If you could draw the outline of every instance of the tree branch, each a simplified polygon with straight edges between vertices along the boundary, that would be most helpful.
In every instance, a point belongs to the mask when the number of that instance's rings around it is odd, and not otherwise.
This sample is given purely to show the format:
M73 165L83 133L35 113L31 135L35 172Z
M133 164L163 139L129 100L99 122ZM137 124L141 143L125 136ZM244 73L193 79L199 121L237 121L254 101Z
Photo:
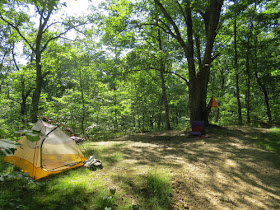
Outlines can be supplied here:
M201 48L200 45L200 37L198 33L195 33L194 35L196 46L197 55L198 61L198 65L200 66L202 62L201 58L201 54L200 49Z
M1 15L0 18L2 20L5 22L17 31L20 36L21 38L22 36L22 39L26 42L33 52L37 52L35 50L24 35L22 34L19 28L11 23L7 20Z
M63 22L57 22L59 21L55 22L54 22L47 26L43 31L44 34L51 26L52 26L56 24L63 24Z
M32 90L36 89L33 87L32 87L26 92L25 96L26 98L31 94Z
M62 37L62 36L59 38L64 39L70 41L75 41L75 38L74 40L66 37Z
M219 55L220 57L220 53L218 53L211 58L211 64Z
M64 35L69 31L83 25L85 25L85 23L83 23L79 25L72 26L63 32L62 32L56 36L49 39L42 48L40 52L43 53L41 52L45 51L49 43L54 40L60 38Z
M129 73L143 71L143 70L146 71L150 71L152 70L161 71L161 69L153 67L149 67L145 68L134 70L127 71L126 73ZM184 81L185 81L188 86L189 86L189 82L186 78L175 72L170 71L166 71L163 73L166 73L173 74L177 76Z
M42 25L42 29L46 28L46 26L50 17L52 13L53 9L50 9L48 12L46 19L43 15L41 16L44 20L43 24ZM43 33L43 30L42 31Z
M166 72L172 74L173 74L177 76L184 81L185 81L188 86L189 86L189 82L186 78L175 72L169 71L171 72Z
M176 38L177 40L183 48L185 52L187 57L189 57L189 51L186 44L182 38L178 27L172 18L168 13L160 2L159 0L154 0L155 3L160 9L164 15L165 17L169 22L172 26L176 34Z
M12 50L12 55L13 61L15 65L17 70L20 71L20 70L16 61L15 56L14 50L15 44L13 41Z
M6 57L8 53L6 52L4 52L4 54L1 60L0 69L1 70L2 70L5 59L5 57Z
M51 73L51 71L49 71L45 72L42 76L42 79L44 79L47 75Z
M128 71L125 73L129 73L143 71L149 71L153 70L160 71L160 69L152 67L146 67L148 68L144 68L133 70Z
M164 29L164 28L159 25L157 26L159 27L165 31L163 32L165 32L169 34L174 38L177 39L178 38L171 30L167 24L163 21L159 19L160 22L165 26L168 31L164 30Z
M176 0L176 4L177 3L179 7L181 12L183 15L186 25L187 25L187 21L188 23L187 18L187 17L182 7L182 5L177 1L179 0Z

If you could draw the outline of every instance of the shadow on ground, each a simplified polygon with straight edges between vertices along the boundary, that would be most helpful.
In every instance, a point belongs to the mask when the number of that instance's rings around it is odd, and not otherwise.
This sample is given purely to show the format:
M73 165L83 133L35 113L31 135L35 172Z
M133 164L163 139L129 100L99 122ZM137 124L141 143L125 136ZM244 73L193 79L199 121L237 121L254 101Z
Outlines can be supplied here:
M208 138L191 137L187 134L181 131L173 131L161 133L141 133L118 138L110 142L106 142L107 146L100 157L106 158L107 155L119 152L123 155L121 159L121 165L118 169L123 174L116 179L125 179L126 175L130 177L141 175L154 168L168 168L172 174L172 186L173 190L172 197L173 202L172 209L276 209L280 209L280 170L271 160L275 158L275 154L258 148L254 145L252 137L255 132L265 132L265 129L241 128L210 128ZM93 148L97 148L105 142L92 143ZM118 161L112 163L109 167L113 167ZM133 184L133 179L129 181Z

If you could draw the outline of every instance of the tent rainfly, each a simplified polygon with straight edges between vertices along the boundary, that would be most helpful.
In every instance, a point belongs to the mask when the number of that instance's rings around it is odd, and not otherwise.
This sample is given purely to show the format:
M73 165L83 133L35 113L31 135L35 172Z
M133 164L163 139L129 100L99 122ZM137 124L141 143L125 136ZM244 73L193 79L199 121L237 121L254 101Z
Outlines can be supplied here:
M23 170L24 172L29 173L32 178L36 180L49 175L57 173L77 167L83 166L83 163L86 159L75 142L68 136L58 127L45 122L39 119L32 128L32 130L38 131L45 135L44 137L40 137L40 140L33 142L28 140L26 136L25 136L19 140L20 145L12 156L5 156L4 160L14 164Z

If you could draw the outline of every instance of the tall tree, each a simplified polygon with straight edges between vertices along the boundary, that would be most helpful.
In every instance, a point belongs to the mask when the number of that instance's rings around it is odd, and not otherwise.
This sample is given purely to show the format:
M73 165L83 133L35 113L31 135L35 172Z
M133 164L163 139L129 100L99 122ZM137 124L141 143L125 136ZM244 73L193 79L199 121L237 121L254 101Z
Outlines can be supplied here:
M247 119L247 123L250 124L251 122L250 111L251 113L251 104L250 106L251 100L251 67L250 63L251 53L251 46L252 30L252 26L251 22L248 27L249 27L249 30L247 34L247 38L246 45L247 49L246 54L246 68L247 82L246 99L246 103Z
M167 33L171 34L172 37L178 41L183 51L188 63L188 69L189 81L187 81L189 89L190 113L190 117L192 121L197 120L204 120L207 124L209 113L206 104L207 90L210 72L210 65L217 56L212 54L215 39L217 32L220 15L223 2L222 0L211 0L200 5L194 4L190 1L184 0L180 2L176 0L177 8L177 14L172 16L168 10L168 6L175 1L168 1L166 5L165 2L158 0L153 0L161 12L164 18L160 21L161 23L160 27ZM204 52L203 59L201 59L202 63L198 66L198 71L196 71L196 65L194 53L194 34L197 29L194 25L194 21L203 22L205 39ZM184 20L184 26L177 25L182 21L175 20L178 12ZM187 33L187 40L183 39ZM182 28L187 30L182 32ZM197 49L201 51L203 49Z
M242 125L242 115L241 108L240 95L239 80L238 63L238 59L237 42L237 17L235 17L234 20L234 65L236 74L235 77L236 94L238 113L238 124L241 125Z
M16 2L11 2L11 4L18 4L18 8L24 10L19 13L9 10L0 15L0 19L13 28L18 35L22 38L22 40L29 48L35 56L36 74L36 87L33 93L32 100L32 122L36 122L37 119L40 97L42 90L43 81L49 72L43 71L42 66L42 57L43 53L47 50L49 43L63 36L70 30L75 27L73 24L68 25L67 29L62 32L58 32L49 31L56 25L64 25L64 23L57 21L52 22L50 18L55 11L59 9L59 0L51 0L47 1L41 0L33 0L26 3L24 1ZM29 22L31 17L26 13L22 12L31 6L32 4L35 8L35 14L38 15L38 26Z
M169 115L169 108L167 96L166 89L165 77L164 73L166 72L166 65L163 59L163 54L162 56L163 51L162 40L161 34L161 30L159 28L158 31L158 41L159 49L161 53L160 58L160 69L159 67L160 73L161 84L162 94L162 99L164 104L165 110L165 111L166 128L171 131L171 127Z
M16 68L19 73L20 87L21 97L21 101L20 103L21 107L20 112L23 124L24 123L25 123L27 111L26 109L27 105L27 100L29 96L32 92L34 88L35 87L27 87L26 82L26 75L25 75L27 71L24 72L22 71L17 63L15 56L14 47L14 42L13 44L12 55L14 64ZM26 68L30 68L30 66L26 66Z

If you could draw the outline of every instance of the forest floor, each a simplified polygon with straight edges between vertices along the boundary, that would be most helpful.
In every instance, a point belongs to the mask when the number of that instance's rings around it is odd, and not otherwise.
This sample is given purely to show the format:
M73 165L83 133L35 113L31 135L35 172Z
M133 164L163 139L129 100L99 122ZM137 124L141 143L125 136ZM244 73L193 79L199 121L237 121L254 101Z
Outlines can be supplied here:
M60 209L64 210L75 209L92 209L133 210L174 210L181 209L206 210L246 209L269 210L280 209L280 128L224 127L212 126L207 129L207 138L189 136L189 132L181 131L152 132L136 133L116 138L111 137L99 139L98 141L86 141L80 147L86 156L92 155L103 162L104 169L92 171L84 167L80 167L40 179L36 181L23 174L11 164L1 161L5 156L0 154L0 209Z
M237 127L215 127L208 129L207 138L193 137L182 131L155 132L139 133L118 138L109 141L97 142L91 142L86 146L90 153L93 153L96 157L104 162L104 169L95 172L97 177L106 177L107 186L117 186L117 191L124 191L123 195L135 203L140 203L137 199L137 194L141 193L141 185L137 184L137 177L145 176L151 171L156 171L167 170L171 178L171 184L170 204L168 209L276 209L280 209L280 182L279 155L259 148L253 143L263 135L255 135L256 133L261 134L267 134L271 130L263 128Z

